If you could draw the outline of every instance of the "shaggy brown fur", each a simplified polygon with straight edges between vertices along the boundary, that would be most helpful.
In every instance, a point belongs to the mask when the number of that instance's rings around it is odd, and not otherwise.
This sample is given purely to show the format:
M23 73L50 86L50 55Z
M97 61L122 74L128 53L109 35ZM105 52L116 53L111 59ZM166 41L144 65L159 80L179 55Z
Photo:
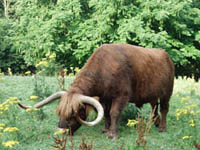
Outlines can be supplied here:
M58 116L62 116L64 118L69 118L71 117L73 112L77 113L77 112L83 105L80 100L81 99L77 99L77 94L75 93L67 93L61 97L60 103L57 108L56 112Z
M82 105L76 96L76 93L88 96L97 96L100 98L100 102L105 106L104 110L105 116L105 128L103 131L107 132L112 137L117 137L117 122L120 114L128 102L133 102L139 107L146 103L150 103L153 110L155 107L155 117L157 117L156 124L159 128L160 131L165 131L166 127L166 117L168 110L170 97L172 93L174 81L174 65L166 52L162 50L151 49L125 44L104 44L94 52L85 65L78 74L70 88L67 95L62 98L57 110L58 115L62 118L69 118L73 113L73 111L78 112ZM158 99L160 99L160 103L162 119L160 120L158 116L158 106L159 102Z

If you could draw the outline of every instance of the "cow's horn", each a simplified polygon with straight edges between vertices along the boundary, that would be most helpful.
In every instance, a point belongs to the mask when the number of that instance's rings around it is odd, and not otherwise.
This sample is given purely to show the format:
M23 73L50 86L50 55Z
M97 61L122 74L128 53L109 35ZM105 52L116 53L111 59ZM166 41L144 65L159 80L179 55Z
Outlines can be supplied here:
M84 103L86 103L92 105L95 109L96 107L96 109L98 113L97 117L94 121L88 122L83 120L77 115L76 117L79 122L84 125L89 126L93 126L99 123L102 119L104 115L104 110L101 104L95 99L91 97L80 95L79 99Z
M19 106L24 109L33 108L38 108L43 106L51 102L60 97L67 92L65 91L59 91L61 92L57 92L55 93L43 100L33 106L25 106L20 103L18 103Z

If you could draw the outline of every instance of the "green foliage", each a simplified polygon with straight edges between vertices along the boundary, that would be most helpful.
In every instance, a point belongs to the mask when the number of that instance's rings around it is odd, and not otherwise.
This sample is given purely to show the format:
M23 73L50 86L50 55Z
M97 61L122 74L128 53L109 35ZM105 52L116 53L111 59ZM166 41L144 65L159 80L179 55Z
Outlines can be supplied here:
M40 100L44 98L50 96L48 95L52 94L51 88L44 76L36 75L35 75L33 80L34 86L33 94L31 95L37 96L41 99Z
M16 52L15 49L13 49L12 43L9 38L11 35L9 31L12 29L11 24L11 20L4 19L0 19L0 60L1 60L0 64L0 68L3 72L7 72L8 68L11 68L12 72L15 73L19 73L25 71L29 68L25 66L25 61L24 63L23 55L20 55L22 54Z
M11 38L1 43L11 42L13 52L17 51L27 64L34 65L46 58L46 54L56 53L55 63L59 66L61 65L65 68L76 67L81 67L96 48L105 43L123 42L148 47L161 48L166 50L172 58L176 66L176 74L183 76L185 75L189 77L195 76L195 80L200 77L200 20L200 4L199 0L137 0L134 1L130 0L72 0L57 0L39 1L25 0L21 1L13 0L12 7L10 11L9 17L12 21L12 29L9 28ZM10 44L6 44L6 49L10 50Z
M127 123L127 120L130 119L136 119L139 112L138 108L133 104L131 103L129 103L126 107L122 114L122 118L121 119L122 121Z

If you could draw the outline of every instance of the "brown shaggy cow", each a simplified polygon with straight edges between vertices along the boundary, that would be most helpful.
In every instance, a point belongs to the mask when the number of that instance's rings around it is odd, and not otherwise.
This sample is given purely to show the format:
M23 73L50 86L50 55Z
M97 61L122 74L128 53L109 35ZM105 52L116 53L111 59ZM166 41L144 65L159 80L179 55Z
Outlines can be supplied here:
M73 83L67 92L60 93L61 99L56 111L60 119L58 127L63 128L71 128L72 132L76 131L80 126L81 124L90 125L95 125L101 120L104 112L105 124L103 132L107 133L110 138L114 138L118 137L117 128L117 123L121 113L125 107L130 102L135 103L137 107L141 107L144 103L150 103L153 110L155 107L154 116L156 118L155 125L159 127L159 131L166 131L166 117L169 107L169 101L173 90L174 78L174 65L166 52L161 50L145 48L126 44L104 44L93 53L79 73L77 75ZM93 106L97 109L98 113L97 119L93 122L82 121L87 117L85 104L89 104ZM160 104L161 120L158 114L158 104ZM40 104L32 107L39 107L45 104ZM99 103L94 97L99 97ZM27 107L20 104L22 108L29 108Z

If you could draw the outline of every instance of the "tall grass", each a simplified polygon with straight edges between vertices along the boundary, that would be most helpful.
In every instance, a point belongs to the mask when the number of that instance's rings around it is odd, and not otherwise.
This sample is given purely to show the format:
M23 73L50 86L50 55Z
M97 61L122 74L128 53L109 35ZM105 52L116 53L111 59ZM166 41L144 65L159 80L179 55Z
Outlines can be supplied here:
M147 137L145 138L146 142L145 146L138 146L136 142L138 138L136 127L131 127L127 126L128 117L126 122L124 120L130 113L134 113L136 112L131 110L122 115L122 120L119 124L120 138L114 142L109 139L103 134L101 134L101 128L103 128L103 121L98 125L94 127L87 127L83 126L77 131L73 137L74 149L77 150L80 148L81 140L84 136L85 143L92 143L92 148L95 150L116 150L120 149L129 150L137 149L160 150L181 150L179 149L188 150L196 150L200 143L200 83L196 83L191 79L182 79L180 78L175 80L175 85L173 95L170 101L170 108L167 119L167 131L164 133L159 133L156 127L152 126ZM56 115L56 108L58 101L55 102L43 107L42 111L35 109L25 111L18 108L16 104L18 100L25 104L31 105L37 102L41 97L35 93L35 79L30 76L7 76L1 75L4 80L0 80L0 150L6 150L10 149L19 150L44 150L55 149L51 146L54 145L54 134L57 130L58 117ZM41 85L37 88L42 88L42 86L48 87L47 95L56 91L59 90L59 85L56 77L46 77L43 84L46 85ZM150 105L145 105L140 111L143 118L147 120L151 111ZM67 90L73 80L73 77L67 77L65 80L65 87ZM31 99L31 96L38 96L38 99ZM70 142L66 143L70 146ZM8 147L9 143L12 146Z

